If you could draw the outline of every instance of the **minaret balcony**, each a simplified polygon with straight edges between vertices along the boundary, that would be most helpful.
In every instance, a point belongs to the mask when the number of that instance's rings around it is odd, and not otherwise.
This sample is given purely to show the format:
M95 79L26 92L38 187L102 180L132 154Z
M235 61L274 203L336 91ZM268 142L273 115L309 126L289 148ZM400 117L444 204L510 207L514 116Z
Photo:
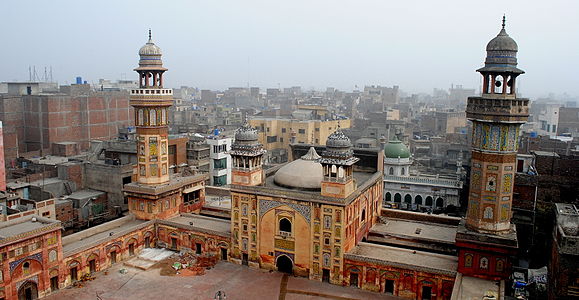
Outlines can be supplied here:
M525 98L516 98L512 99L498 98L493 99L485 97L469 97L466 110L467 119L473 120L492 121L503 122L522 123L526 122L529 115L529 100Z
M171 89L157 88L140 88L138 89L133 89L130 91L130 95L133 96L137 95L141 96L141 95L145 96L166 95L172 96L173 94L173 90Z
M142 88L140 89L134 89L130 91L130 105L135 106L169 106L173 105L173 89L149 88Z

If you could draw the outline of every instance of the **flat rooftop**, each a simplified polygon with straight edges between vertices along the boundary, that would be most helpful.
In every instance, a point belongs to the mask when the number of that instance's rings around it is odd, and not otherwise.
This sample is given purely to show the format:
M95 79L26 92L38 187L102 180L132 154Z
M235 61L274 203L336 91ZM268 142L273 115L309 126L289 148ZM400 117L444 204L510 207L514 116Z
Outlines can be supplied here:
M14 240L18 239L18 236L25 233L39 230L44 228L48 231L56 228L60 228L60 221L45 218L34 215L30 215L30 216L18 218L17 219L1 223L0 228L0 243L8 242L10 240Z
M454 244L457 230L456 226L432 223L411 221L395 219L388 219L386 223L376 223L371 229L372 233L399 238L410 239L415 239L433 241Z
M59 221L49 220L44 218L40 219L37 215L29 218L25 218L19 222L14 223L8 222L4 223L0 228L0 240L1 240L27 232L50 226L51 225ZM32 221L35 219L37 221Z
M346 254L344 258L357 261L378 263L397 267L453 276L457 274L458 260L456 256L437 254L427 252L410 250L402 248L386 246L362 242Z
M149 221L143 220L137 220L131 215L102 224L67 236L62 238L63 250L63 254L67 256L73 253L92 247L109 239L113 239L121 235L137 229L138 226L142 225Z
M105 194L105 192L95 190L87 189L83 189L85 190L80 190L72 193L66 197L70 199L78 199L78 200L90 198L95 197L97 197L103 194Z
M453 299L483 299L485 295L494 295L498 299L503 299L500 294L501 290L500 286L500 282L487 280L473 277L458 275L455 283L455 287L453 293Z
M221 235L229 237L231 232L230 230L231 222L227 220L224 220L210 217L191 214L182 214L182 215L163 221L159 219L159 223L168 225L175 224L181 225L187 228L194 230L199 230L204 231L210 233L217 233Z

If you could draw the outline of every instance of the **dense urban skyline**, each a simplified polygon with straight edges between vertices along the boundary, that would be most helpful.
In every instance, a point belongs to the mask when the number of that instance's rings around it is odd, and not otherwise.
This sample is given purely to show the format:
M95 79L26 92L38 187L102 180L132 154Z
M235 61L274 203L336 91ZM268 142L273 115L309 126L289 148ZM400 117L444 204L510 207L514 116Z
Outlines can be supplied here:
M524 96L538 97L553 93L579 94L571 66L579 65L575 42L569 40L570 32L578 32L579 26L573 19L578 4L570 1L554 1L547 3L509 2L493 1L480 5L459 1L396 3L373 1L352 1L336 3L329 1L295 1L280 3L264 1L204 1L199 3L177 2L164 6L152 1L111 2L105 1L91 7L68 1L45 2L19 1L5 6L5 16L1 22L6 31L3 43L9 45L1 53L10 59L4 63L0 81L29 80L28 66L36 66L39 73L44 73L44 66L51 66L55 80L62 84L73 82L76 76L81 76L90 83L96 83L99 78L114 79L135 79L131 71L137 54L134 49L146 41L148 28L153 28L153 39L167 55L164 63L171 71L166 77L173 87L183 85L214 89L223 89L230 86L288 87L293 86L321 89L328 86L349 90L369 84L398 85L407 92L432 92L432 88L444 88L456 84L480 90L480 76L472 69L483 64L485 40L481 36L491 38L498 33L503 12L507 15L507 32L520 43L519 66L530 74L518 86Z

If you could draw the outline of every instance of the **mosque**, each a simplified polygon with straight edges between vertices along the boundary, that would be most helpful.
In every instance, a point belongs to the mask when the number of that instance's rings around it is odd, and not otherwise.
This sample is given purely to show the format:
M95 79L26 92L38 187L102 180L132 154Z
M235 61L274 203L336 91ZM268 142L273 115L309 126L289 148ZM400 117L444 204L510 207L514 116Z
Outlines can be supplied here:
M512 185L519 127L528 118L528 99L517 98L515 91L516 78L524 72L517 68L517 43L506 34L504 20L500 34L488 43L485 67L477 70L483 77L483 92L481 96L468 98L467 116L473 122L472 167L467 219L426 217L419 213L391 214L383 208L385 165L389 176L407 176L409 153L395 140L388 146L385 159L383 151L353 148L349 138L339 129L329 136L325 146L311 145L294 147L297 159L280 167L267 169L263 166L265 151L258 141L257 131L246 124L236 130L232 151L231 217L227 220L198 215L205 201L204 175L168 173L167 110L172 104L172 90L163 88L162 50L150 39L139 51L139 88L131 91L131 104L135 109L138 162L133 171L134 182L125 186L130 213L123 218L63 237L59 222L38 216L29 216L0 224L0 299L35 299L69 286L85 274L105 270L114 264L137 255L143 248L156 247L215 256L225 261L250 267L280 271L338 285L347 285L410 299L457 299L503 292L517 248L516 228L511 223ZM428 243L443 243L453 249L448 252L438 250ZM371 234L379 234L383 243L371 241Z
M440 211L449 206L460 207L460 194L463 187L463 183L460 177L454 178L445 178L438 175L416 174L418 175L411 174L412 159L408 147L395 137L384 146L384 206L398 208L415 211ZM457 169L457 174L462 174L461 161L459 158Z

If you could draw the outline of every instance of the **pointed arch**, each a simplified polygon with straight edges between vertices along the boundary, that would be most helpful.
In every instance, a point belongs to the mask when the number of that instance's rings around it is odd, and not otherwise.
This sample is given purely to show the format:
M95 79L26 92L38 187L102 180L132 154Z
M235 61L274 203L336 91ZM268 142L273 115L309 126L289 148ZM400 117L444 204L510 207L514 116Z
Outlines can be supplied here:
M420 205L422 205L423 201L422 196L420 195L416 195L415 200L415 204Z
M394 197L394 202L402 203L401 202L402 197L400 193L396 193Z

